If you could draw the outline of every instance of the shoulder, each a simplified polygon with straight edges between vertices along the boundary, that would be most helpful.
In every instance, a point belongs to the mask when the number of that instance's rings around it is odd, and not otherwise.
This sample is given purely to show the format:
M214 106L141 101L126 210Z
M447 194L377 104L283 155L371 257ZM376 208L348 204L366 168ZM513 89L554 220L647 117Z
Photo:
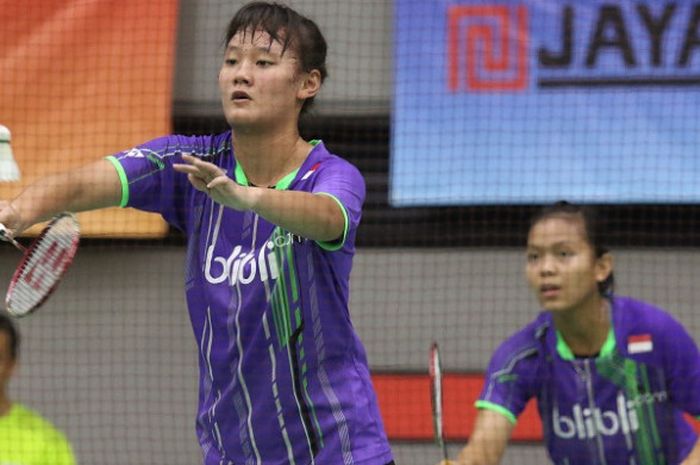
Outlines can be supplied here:
M230 130L224 133L213 135L193 135L173 134L160 137L151 140L123 152L128 156L142 156L150 152L158 155L162 157L168 154L172 155L186 153L202 157L212 157L230 149Z
M65 440L63 435L52 423L37 412L25 405L16 403L14 404L10 413L15 428L31 431L33 434L43 436L48 440L54 440L56 439Z
M314 168L320 173L324 171L343 172L347 174L361 177L361 173L352 163L338 155L330 152L322 141L314 141L315 145L310 154L309 161L310 168Z
M665 310L650 303L624 296L615 296L613 299L616 323L619 323L620 328L615 328L626 332L635 331L646 331L654 333L663 333L676 328L680 323L669 313Z
M647 344L646 347L653 347L654 352L658 353L660 349L668 349L684 342L688 337L683 336L688 334L680 322L664 309L647 302L623 296L615 296L613 302L615 314L614 318L615 332L618 337L622 351L626 352L632 347L641 347L634 342L650 339L651 345Z
M547 312L542 312L537 318L510 336L498 346L492 357L491 365L491 369L498 368L508 371L523 368L530 369L541 360L541 356L546 352L547 348L546 339L551 327L551 317Z

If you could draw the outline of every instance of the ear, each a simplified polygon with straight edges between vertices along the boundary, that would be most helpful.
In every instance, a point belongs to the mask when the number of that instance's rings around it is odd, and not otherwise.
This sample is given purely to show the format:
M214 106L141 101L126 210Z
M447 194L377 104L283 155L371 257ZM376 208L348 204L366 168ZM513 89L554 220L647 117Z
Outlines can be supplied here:
M612 255L609 253L605 253L600 257L596 259L595 268L595 278L598 283L602 282L609 277L613 270L614 263Z
M304 100L313 97L320 91L321 85L321 73L316 68L308 73L304 73L303 78L300 83L299 88L297 95L297 99Z

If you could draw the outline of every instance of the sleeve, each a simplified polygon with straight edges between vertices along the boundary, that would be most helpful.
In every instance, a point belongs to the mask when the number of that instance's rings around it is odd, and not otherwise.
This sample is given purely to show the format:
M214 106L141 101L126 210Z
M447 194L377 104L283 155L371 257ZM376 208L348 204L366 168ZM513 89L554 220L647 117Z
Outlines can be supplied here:
M670 400L674 405L700 420L700 353L696 344L692 338L681 324L673 318L669 317L663 331L665 349L664 354L664 363L667 379Z
M172 169L172 164L182 162L181 153L197 153L191 138L180 136L165 136L107 157L114 166L118 173L122 187L121 206L152 212L160 213L168 223L184 231L184 212L186 185L186 177Z
M71 445L62 433L53 429L47 437L44 457L41 465L76 465L76 462Z
M513 345L512 338L503 343L496 351L490 361L485 377L484 386L475 404L476 408L492 410L502 414L513 424L517 422L517 417L521 414L530 398L534 395L535 390L533 384L537 378L537 368L536 363L538 351L535 347L519 347Z
M331 242L316 242L325 250L334 251L342 249L346 245L350 246L354 244L355 233L360 222L362 207L365 197L365 182L359 170L348 162L339 158L327 160L320 168L312 192L319 195L327 195L337 202L341 209L344 217L345 223L342 236Z

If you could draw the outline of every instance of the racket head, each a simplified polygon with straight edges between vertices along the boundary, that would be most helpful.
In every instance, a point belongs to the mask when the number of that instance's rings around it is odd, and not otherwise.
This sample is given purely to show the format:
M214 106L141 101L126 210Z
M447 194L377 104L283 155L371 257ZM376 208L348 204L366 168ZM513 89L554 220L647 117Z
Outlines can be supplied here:
M435 439L437 444L444 448L443 421L442 377L442 370L439 349L437 342L433 342L430 347L429 368L431 401Z
M54 217L50 222L33 241L24 253L22 258L13 275L6 294L5 303L6 311L16 317L26 316L41 306L56 288L70 266L74 258L78 248L80 233L79 223L74 215L70 213L63 213Z

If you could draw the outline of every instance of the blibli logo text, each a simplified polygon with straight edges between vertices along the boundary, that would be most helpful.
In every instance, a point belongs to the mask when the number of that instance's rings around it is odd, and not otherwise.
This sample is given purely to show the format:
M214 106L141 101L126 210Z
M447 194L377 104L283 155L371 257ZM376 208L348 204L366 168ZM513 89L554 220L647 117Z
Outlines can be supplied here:
M635 408L641 404L651 404L665 401L668 395L664 392L642 395L632 400L627 400L622 392L619 392L616 399L616 409L604 411L598 408L582 407L580 403L574 405L571 416L560 415L558 408L553 411L553 428L556 436L563 439L587 439L594 438L599 434L603 436L612 436L621 432L627 434L636 432L639 428L639 421Z
M301 241L299 237L289 233L277 236L269 240L257 251L251 251L245 252L240 245L235 246L229 256L214 256L215 245L210 245L207 250L205 266L205 279L212 284L219 284L225 282L231 286L238 284L245 285L249 284L258 278L262 283L270 280L275 281L279 276L279 264L276 257L275 248L285 247L295 241Z

